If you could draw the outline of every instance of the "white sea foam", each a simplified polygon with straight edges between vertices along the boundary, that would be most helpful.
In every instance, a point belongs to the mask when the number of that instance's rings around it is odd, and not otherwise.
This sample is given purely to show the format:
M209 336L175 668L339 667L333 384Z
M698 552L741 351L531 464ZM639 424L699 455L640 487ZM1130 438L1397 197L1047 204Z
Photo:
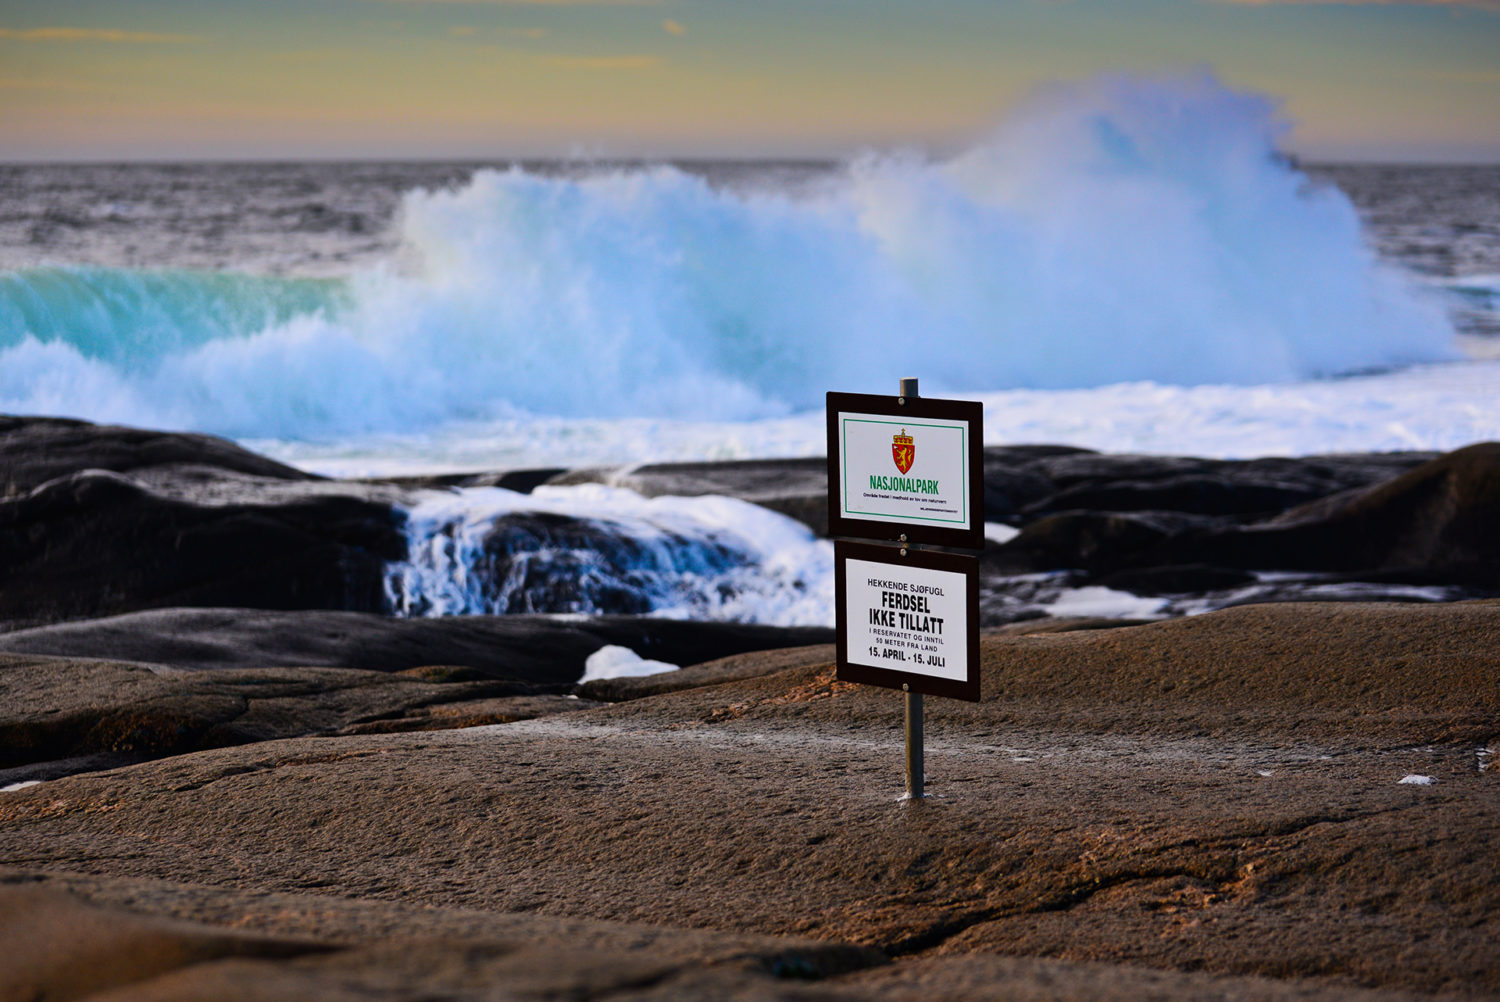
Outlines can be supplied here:
M1100 586L1087 586L1081 588L1065 590L1045 608L1050 615L1058 617L1147 618L1152 618L1161 613L1167 603L1165 599L1138 596L1131 593Z
M586 658L585 671L579 682L626 677L641 677L678 670L681 666L655 660L644 659L632 649L616 645L606 645Z
M1007 543L1020 534L1020 529L1003 523L987 522L984 525L984 535L986 540L1000 544Z
M59 414L345 448L351 444L514 424L517 439L560 437L596 421L751 422L746 436L755 449L765 420L815 410L827 388L886 392L897 375L920 374L926 393L984 395L1006 432L1100 439L1099 407L1083 408L1085 427L1069 428L1063 414L1037 421L1035 405L1066 405L1072 397L992 398L995 393L1120 386L1143 424L1148 400L1207 386L1273 384L1454 357L1453 333L1434 295L1379 264L1363 239L1354 207L1335 187L1316 185L1275 153L1283 127L1268 99L1233 92L1203 76L1165 81L1109 79L1057 90L1020 111L985 143L946 163L890 155L859 160L813 195L725 190L671 167L611 171L580 179L481 170L461 189L410 192L401 211L401 252L389 267L361 272L336 288L176 274L153 283L134 271L11 273L0 298L0 411ZM44 311L26 306L60 281L67 289ZM661 451L649 429L642 450ZM1006 413L1026 401L1028 417Z
M986 444L1057 443L1111 451L1241 458L1271 455L1297 456L1356 451L1445 450L1500 437L1500 359L1456 364L1421 366L1380 374L1249 387L1223 385L1178 387L1155 384L1122 384L1085 390L1014 391L976 395L984 404ZM814 456L826 451L824 416L820 411L762 421L709 422L662 419L522 419L465 423L412 434L389 434L328 442L251 439L246 445L291 464L333 476L368 476L457 470Z

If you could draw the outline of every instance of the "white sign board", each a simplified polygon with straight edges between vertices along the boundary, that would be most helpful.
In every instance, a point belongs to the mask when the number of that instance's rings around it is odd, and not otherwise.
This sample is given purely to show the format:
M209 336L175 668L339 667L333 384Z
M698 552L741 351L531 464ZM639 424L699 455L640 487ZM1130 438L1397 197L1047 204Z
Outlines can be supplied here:
M841 435L840 515L848 519L913 522L967 528L970 522L968 471L969 430L967 422L935 419L901 420L882 415L841 412L837 419Z
M839 678L967 699L978 699L977 648L977 559L971 556L913 551L903 556L893 547L841 542L836 548L839 638Z

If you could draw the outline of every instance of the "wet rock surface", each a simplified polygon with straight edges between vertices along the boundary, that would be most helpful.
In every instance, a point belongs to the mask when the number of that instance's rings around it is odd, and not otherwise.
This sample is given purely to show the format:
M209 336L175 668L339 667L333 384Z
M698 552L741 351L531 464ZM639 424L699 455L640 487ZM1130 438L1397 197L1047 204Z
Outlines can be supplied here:
M556 513L522 511L495 520L464 572L473 585L466 602L493 613L515 615L556 610L585 609L604 614L639 615L676 604L676 586L685 578L717 577L747 562L746 554L720 541L658 531L647 538L634 537L628 528L600 519L586 519ZM399 608L414 614L430 614L425 595L405 596L400 582L392 585Z
M716 494L739 498L774 510L809 526L818 535L827 536L827 461L819 458L656 464L592 468L568 471L553 476L546 482L555 485L597 483L630 489L649 497L668 495L689 496Z
M333 608L378 611L384 607L384 568L405 553L399 520L392 506L403 496L392 487L341 483L312 477L209 436L159 433L43 418L0 418L0 624L16 627L173 605L250 606L271 609Z
M1200 515L1252 518L1278 513L1298 504L1389 479L1437 456L1419 452L1227 460L1147 455L1109 454L1057 447L1021 446L985 448L986 508L988 519L1019 524L1062 511L1091 510L1120 512L1168 511ZM1024 477L1035 485L1029 490L991 491L992 482L1003 486L1006 477Z
M1144 610L1169 615L1264 601L1406 599L1444 600L1500 594L1500 444L1484 443L1439 456L1412 454L1274 459L1230 463L1176 458L1069 455L1041 460L1061 490L1012 514L1020 533L1005 543L988 547L983 557L985 621L991 624L1043 615L1066 589L1100 588L1163 600ZM1112 468L1130 478L1100 478L1099 472Z
M1060 613L1051 607L1076 589L1096 587L1164 599L1149 608L1165 616L1247 602L1300 600L1447 600L1500 593L1495 542L1483 528L1483 513L1497 510L1488 481L1498 464L1492 447L1480 445L1447 456L1416 452L1227 460L1145 455L1108 455L1062 445L989 446L983 451L986 519L1019 529L1017 538L987 547L984 560L982 617L987 626ZM826 534L826 461L808 459L606 467L552 473L536 470L536 484L598 483L626 487L651 496L720 493L770 507Z
M322 479L263 457L215 436L165 432L95 424L74 419L0 416L0 498L20 496L52 480L88 469L127 474L162 468L202 467L289 482L304 482Z

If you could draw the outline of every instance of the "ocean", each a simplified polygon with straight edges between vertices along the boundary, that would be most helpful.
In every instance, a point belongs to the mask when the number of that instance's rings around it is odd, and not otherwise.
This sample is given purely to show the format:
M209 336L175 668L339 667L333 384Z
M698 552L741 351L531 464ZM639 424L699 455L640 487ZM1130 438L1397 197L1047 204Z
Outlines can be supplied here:
M967 149L944 159L876 152L841 162L256 163L0 165L0 410L219 434L319 474L356 476L822 454L824 391L894 392L900 376L919 376L924 394L982 400L987 443L1062 443L1104 450L1228 457L1453 448L1500 434L1500 166L1301 165L1279 151L1286 129L1271 101L1203 81L1101 81L1036 100ZM736 609L707 614L792 621L821 620L826 608ZM573 510L634 511L639 502L601 492L555 501ZM746 516L702 511L710 536ZM475 511L504 510L515 499L475 494ZM775 553L746 544L764 566ZM439 600L426 611L467 611Z

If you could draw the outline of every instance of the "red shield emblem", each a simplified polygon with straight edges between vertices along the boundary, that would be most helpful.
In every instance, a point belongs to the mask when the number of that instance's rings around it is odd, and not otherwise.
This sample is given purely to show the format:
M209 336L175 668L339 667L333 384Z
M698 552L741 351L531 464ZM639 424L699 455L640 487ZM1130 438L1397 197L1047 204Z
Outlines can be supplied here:
M901 432L893 437L892 452L894 463L899 472L904 475L911 469L915 458L915 449L913 437L906 434L904 427Z

